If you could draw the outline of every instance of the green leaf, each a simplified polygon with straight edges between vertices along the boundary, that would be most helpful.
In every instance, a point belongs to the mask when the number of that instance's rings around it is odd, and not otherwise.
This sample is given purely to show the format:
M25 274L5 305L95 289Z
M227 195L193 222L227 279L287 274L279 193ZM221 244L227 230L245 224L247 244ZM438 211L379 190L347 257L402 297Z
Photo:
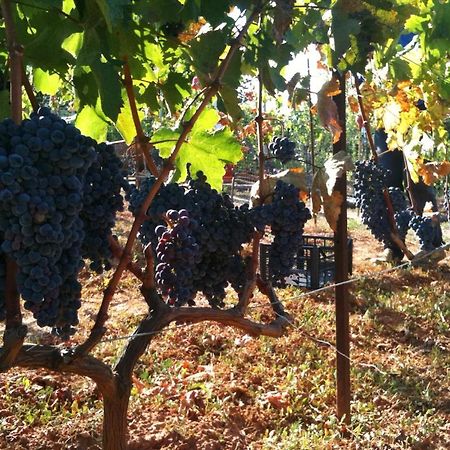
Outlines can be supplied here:
M155 132L151 137L151 142L167 141L165 142L158 143L154 145L158 150L161 157L163 158L167 158L169 157L177 139L179 138L180 134L179 132L171 129L165 128L161 128Z
M188 80L184 78L182 74L174 72L171 72L168 77L165 84L161 88L165 99L169 107L171 112L174 113L182 106L185 98L189 95L190 91L190 84Z
M95 78L91 72L86 72L82 69L76 70L73 78L73 82L76 90L77 95L80 100L81 106L90 105L94 107L97 103L99 94Z
M229 128L223 128L216 131L210 130L216 126L219 117L218 112L212 109L208 109L202 113L188 137L186 141L182 146L176 160L177 180L181 182L185 180L187 176L187 164L190 163L190 171L192 175L199 171L203 171L208 178L209 183L216 189L221 189L222 183L222 177L225 171L224 167L226 163L235 163L242 158L242 153L240 145ZM165 128L166 129L160 129L152 136L151 141L154 142L165 140L173 141L155 144L162 158L167 158L170 154L174 146L174 140L178 139L179 132Z
M66 38L62 43L62 48L68 52L73 56L76 57L78 54L83 45L83 43L84 33L79 32L81 33L74 33Z
M225 108L225 112L228 113L235 122L240 120L243 116L243 112L239 104L238 94L236 90L228 86L221 86L219 93L222 100Z
M116 123L116 127L123 138L127 144L130 144L136 135L136 130L133 119L130 106L128 101L126 101L126 93L124 90L122 93L122 97L124 101L124 105L121 109ZM142 112L138 110L140 121L144 117Z
M114 25L118 22L123 19L124 15L124 8L130 4L130 0L95 0L104 18L108 28L108 32L112 32Z
M100 95L101 101L101 106L104 114L114 122L116 122L120 109L123 104L121 94L121 84L118 72L117 67L110 63L102 63L98 61L92 65L93 74L96 80Z
M135 9L136 13L140 15L150 22L155 23L153 22L165 23L176 22L179 20L181 11L183 6L178 0L153 0L150 2L139 2Z
M391 61L389 65L389 71L392 77L397 81L401 81L410 80L412 76L411 68L408 62L399 58L396 58Z
M219 30L215 31L211 31L201 35L198 39L192 42L190 52L191 50L192 63L200 76L207 78L209 74L213 73L217 67L219 58L222 54L225 48L228 36L225 30Z
M332 18L331 31L334 38L334 49L335 65L342 58L350 47L351 46L350 35L358 35L360 28L358 21L349 17L348 13L339 8L338 3L332 10Z
M7 90L1 90L0 93L0 120L10 117L10 98L9 91Z
M421 17L423 16L412 15L405 23L405 28L407 31L414 32L424 32L424 25L429 21L429 17Z
M106 140L108 125L108 123L98 116L98 115L93 107L86 105L78 114L75 122L75 126L80 129L83 134L91 137L98 142L103 142Z
M214 27L222 23L227 20L227 14L231 4L230 0L213 0L215 1L207 0L201 0L201 5L200 14Z
M220 117L217 111L211 108L209 108L204 110L195 123L192 129L190 134L193 135L209 130L215 127L220 119Z
M158 100L158 89L154 83L149 83L136 97L139 102L144 104L150 108L152 112L159 111L160 107Z
M68 14L76 7L75 2L74 0L63 0L63 4L62 9L66 14Z
M222 186L222 178L225 172L225 164L229 163L236 164L242 157L241 147L232 133L227 127L214 133L202 132L191 137L189 142L181 147L179 155L176 161L176 165L180 172L180 176L179 181L184 181L187 176L187 164L190 163L190 171L193 175L198 171L203 171L212 187L221 190Z
M51 74L47 71L37 68L33 72L33 82L35 89L43 94L51 95L55 95L62 86L62 81L58 74Z

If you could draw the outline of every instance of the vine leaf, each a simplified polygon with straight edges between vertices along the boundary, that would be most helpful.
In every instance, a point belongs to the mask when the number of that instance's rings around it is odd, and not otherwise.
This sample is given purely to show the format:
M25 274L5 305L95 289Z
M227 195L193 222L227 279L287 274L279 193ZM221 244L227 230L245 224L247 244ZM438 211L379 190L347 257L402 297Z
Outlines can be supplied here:
M75 122L75 126L85 135L89 136L99 142L103 142L106 140L107 134L108 123L99 116L94 108L88 105L86 105L78 114Z
M278 43L282 42L285 34L289 27L292 21L293 9L295 1L293 0L277 0L276 3L274 15L273 33L275 38Z
M50 74L49 71L45 71L37 67L33 72L33 82L35 89L43 94L51 95L55 95L62 85L62 81L58 74Z
M299 167L285 170L274 175L267 176L263 181L261 188L259 181L252 186L250 194L250 200L252 205L260 205L265 203L269 203L272 201L272 197L277 181L280 180L286 183L293 185L300 189L299 198L303 201L307 199L308 187L305 173L303 168Z
M185 180L188 174L186 165L190 164L190 173L194 175L198 171L203 171L212 187L218 189L222 188L222 178L225 172L225 163L236 164L242 157L242 151L240 145L229 128L225 127L216 128L221 117L216 110L208 109L203 112L195 124L187 140L182 146L176 160L176 171L173 181L181 182ZM161 157L165 158L169 157L174 145L180 134L179 131L163 128L153 134L152 139L159 151ZM157 141L167 141L159 143Z
M123 90L122 95L124 105L121 109L117 119L116 126L121 135L127 144L131 143L136 135L136 130L132 115L130 106L126 96L125 90ZM140 108L138 108L138 115L142 121L144 115Z
M102 110L106 116L114 122L116 122L119 113L122 106L121 85L120 79L116 67L112 64L97 61L91 65L94 77L95 77L100 94Z
M430 185L434 184L439 178L444 177L450 175L450 161L443 161L440 162L419 163L419 167L418 172L420 176L422 176L423 180L425 184Z
M342 130L338 113L337 106L332 97L340 93L339 81L334 76L332 79L324 83L324 84L318 93L318 99L316 105L313 105L312 112L317 113L322 126L331 132L333 137L333 144L339 141Z
M325 164L325 170L319 169L315 174L312 185L311 193L313 208L313 213L316 217L322 208L326 219L332 230L336 232L338 218L340 214L343 201L343 197L341 193L335 189L337 179L343 175L345 171L354 169L351 157L342 151L337 153L327 160Z

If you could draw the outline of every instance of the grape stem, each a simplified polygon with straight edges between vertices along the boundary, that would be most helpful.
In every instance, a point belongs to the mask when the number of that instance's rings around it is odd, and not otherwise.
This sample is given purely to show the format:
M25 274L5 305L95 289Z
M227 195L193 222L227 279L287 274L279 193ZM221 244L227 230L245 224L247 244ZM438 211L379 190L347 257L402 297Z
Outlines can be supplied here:
M5 330L3 336L3 347L0 354L0 370L6 369L12 366L17 355L22 347L27 331L26 326L22 325L22 317L20 305L20 297L17 288L16 278L17 266L13 260L5 256L6 260L6 279L5 302L6 317L5 320ZM17 42L16 33L11 4L10 0L1 0L1 11L4 19L6 39L8 47L10 70L10 82L11 116L16 124L20 124L22 119L22 48Z
M384 189L383 192L388 218L391 230L390 236L392 240L408 258L410 261L415 257L400 237L397 228L394 216L394 210L388 189ZM377 164L379 159L377 154L369 120L364 105L362 95L360 89L360 82L357 76L353 74L354 81L357 94L357 98L360 111L366 133L374 162Z
M131 73L128 62L128 58L125 54L124 58L123 73L124 77L123 82L127 95L136 131L135 144L140 152L144 157L148 170L156 177L158 177L159 173L155 163L148 150L154 146L149 143L149 139L145 134L142 127L137 108L136 100L133 88L133 85Z
M112 253L115 258L120 259L123 253L123 251L118 241L111 235L108 238L108 242ZM127 269L141 281L144 282L144 275L140 267L136 264L130 261L127 267Z
M37 111L39 107L39 104L36 97L30 82L28 78L22 60L22 83L33 109L33 111Z
M89 352L98 342L101 338L95 330L103 330L108 317L108 309L121 278L123 272L130 262L133 247L139 230L145 219L147 211L160 188L168 176L175 162L177 156L188 135L203 111L218 92L222 78L227 70L235 53L240 46L243 37L251 24L260 13L260 5L253 11L237 36L230 46L227 54L218 67L216 74L212 82L206 89L204 93L204 97L197 109L189 120L183 124L183 129L174 147L170 156L166 161L162 170L152 186L143 202L139 211L136 216L131 229L119 263L104 292L103 299L90 335L84 343L74 349L73 357L76 358Z

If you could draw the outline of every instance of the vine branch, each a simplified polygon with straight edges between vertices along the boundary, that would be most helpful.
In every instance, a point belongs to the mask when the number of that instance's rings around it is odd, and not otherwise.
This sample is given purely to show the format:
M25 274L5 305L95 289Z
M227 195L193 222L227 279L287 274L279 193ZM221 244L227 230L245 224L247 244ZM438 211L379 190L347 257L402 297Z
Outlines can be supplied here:
M149 151L152 146L149 142L148 138L143 131L137 108L132 79L127 56L124 56L124 63L123 67L124 81L123 81L129 102L132 116L136 131L136 145L146 161L146 165L150 172L156 177L158 177L159 173L152 157L151 156Z

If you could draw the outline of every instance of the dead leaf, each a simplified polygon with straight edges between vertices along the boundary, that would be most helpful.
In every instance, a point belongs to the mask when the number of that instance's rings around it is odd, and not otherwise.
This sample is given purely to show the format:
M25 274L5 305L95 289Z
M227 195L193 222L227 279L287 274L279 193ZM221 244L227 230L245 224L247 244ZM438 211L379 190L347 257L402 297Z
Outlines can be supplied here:
M358 113L359 111L359 106L357 98L355 96L351 95L352 96L348 96L347 100L351 110L354 113Z
M277 409L281 409L286 408L289 404L288 400L280 393L276 391L271 391L266 394L265 398L271 405Z
M322 126L331 132L333 137L333 144L339 141L342 130L336 104L332 98L332 96L339 94L341 92L338 80L334 77L324 83L324 84L318 93L318 99L316 104L312 109L312 111L317 113Z
M324 164L326 172L327 178L326 182L328 194L331 195L334 190L336 183L337 179L343 175L345 171L354 170L354 167L351 156L344 151L340 151L329 158Z
M337 231L337 222L341 211L341 207L343 203L343 197L341 193L337 191L333 191L332 195L325 198L323 208L324 206L324 214L328 224L333 231Z
M425 184L430 185L434 184L439 178L447 176L450 174L450 161L444 161L440 162L419 163L419 167L418 172L421 177L422 177Z
M308 188L306 180L306 176L303 168L298 167L296 168L288 169L277 174L271 175L264 179L261 189L258 180L252 187L250 193L250 204L253 206L270 203L272 201L272 197L277 181L280 180L286 183L291 184L300 189L299 197L301 199L308 195Z
M312 185L312 193L313 213L316 217L322 208L327 222L332 230L336 232L337 226L337 222L341 211L341 207L343 203L343 197L341 193L334 190L337 179L347 170L353 170L352 158L344 152L339 152L331 157L325 164L326 170L318 170L314 177Z

